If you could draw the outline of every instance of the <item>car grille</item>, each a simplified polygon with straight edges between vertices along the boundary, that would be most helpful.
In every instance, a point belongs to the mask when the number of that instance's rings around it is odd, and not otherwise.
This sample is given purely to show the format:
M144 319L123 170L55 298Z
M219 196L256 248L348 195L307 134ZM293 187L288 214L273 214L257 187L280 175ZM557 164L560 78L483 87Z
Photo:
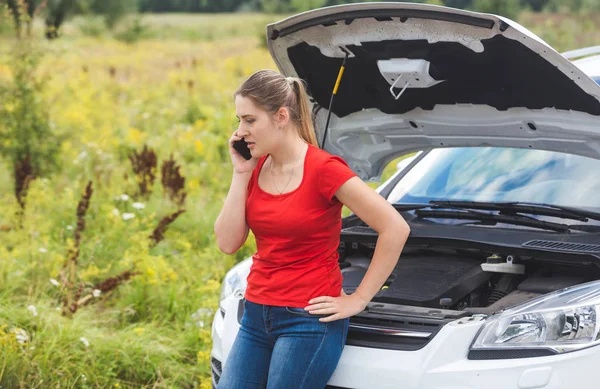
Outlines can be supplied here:
M397 317L391 318L371 316L355 316L350 319L349 329L346 344L355 346L395 350L414 351L422 348L433 339L445 323L444 321L423 319L407 318Z
M211 372L212 384L212 388L215 389L218 383L222 373L222 365L220 361L213 357L211 357Z

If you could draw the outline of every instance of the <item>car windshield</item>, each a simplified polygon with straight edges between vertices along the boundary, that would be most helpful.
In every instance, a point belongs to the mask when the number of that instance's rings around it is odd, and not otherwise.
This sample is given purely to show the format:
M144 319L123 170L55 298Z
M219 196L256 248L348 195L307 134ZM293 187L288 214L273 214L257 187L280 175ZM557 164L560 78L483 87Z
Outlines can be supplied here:
M600 160L580 156L548 151L526 149L483 147L433 149L413 167L395 186L388 197L388 201L395 203L427 203L431 200L453 200L495 202L518 202L541 203L580 208L600 212Z

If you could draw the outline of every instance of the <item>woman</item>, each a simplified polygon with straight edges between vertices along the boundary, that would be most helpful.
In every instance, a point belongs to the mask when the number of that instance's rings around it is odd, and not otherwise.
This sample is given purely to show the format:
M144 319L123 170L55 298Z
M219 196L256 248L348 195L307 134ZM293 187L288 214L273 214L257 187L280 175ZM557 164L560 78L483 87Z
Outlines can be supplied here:
M234 169L231 186L215 225L215 233L220 250L231 255L245 243L250 228L256 237L257 249L249 275L240 329L224 366L217 389L290 388L315 389L324 388L334 371L345 343L350 316L360 313L380 289L395 266L409 233L409 227L399 213L384 199L358 178L343 160L318 148L307 102L307 95L300 79L283 76L275 71L261 70L249 77L234 94L237 117L241 124L228 141ZM354 294L346 295L342 289L342 277L338 262L338 249L341 227L341 210L343 203L380 234L370 268ZM247 142L252 158L246 161L233 147L233 143L242 139Z

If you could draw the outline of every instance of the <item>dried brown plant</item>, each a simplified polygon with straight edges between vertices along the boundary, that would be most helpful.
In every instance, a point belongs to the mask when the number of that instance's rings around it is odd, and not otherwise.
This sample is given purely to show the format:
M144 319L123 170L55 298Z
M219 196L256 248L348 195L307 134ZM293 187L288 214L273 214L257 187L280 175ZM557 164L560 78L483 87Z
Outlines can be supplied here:
M162 175L161 178L161 183L163 187L163 190L174 203L181 207L183 204L188 193L184 191L185 183L185 177L181 176L180 170L181 166L177 165L171 154L170 159L163 162L161 170Z
M157 166L157 156L154 150L148 148L145 144L143 150L139 153L134 150L128 156L135 174L138 185L140 196L147 197L151 192L155 177Z
M89 207L91 197L93 192L92 185L92 181L89 181L78 204L76 212L77 220L77 226L74 232L74 245L69 250L66 261L61 272L61 278L67 289L67 293L63 301L63 314L72 313L76 311L77 301L83 290L84 284L80 282L74 294L72 293L76 283L76 271L77 263L80 251L81 235L85 228L85 215ZM69 272L68 277L64 272L64 268L68 268Z
M60 277L67 291L62 300L63 306L62 315L72 315L81 307L90 303L94 298L94 291L98 290L103 293L109 292L130 278L140 273L133 270L127 270L116 276L108 278L91 287L91 291L89 291L89 284L82 282L76 282L76 266L80 251L81 235L85 228L85 215L89 207L92 194L92 181L89 181L78 205L77 210L77 227L74 233L74 246L70 250L65 264L63 268L60 272ZM64 273L67 266L70 273L68 276ZM89 292L83 297L81 297L87 289Z
M30 183L35 177L32 166L30 156L28 155L15 163L14 167L15 189L15 195L20 206L23 210L25 207L25 199L27 192Z
M154 246L164 239L164 234L169 224L173 222L181 213L185 212L185 209L180 209L172 214L164 217L159 223L157 227L154 229L153 233L148 237L152 240L151 247Z

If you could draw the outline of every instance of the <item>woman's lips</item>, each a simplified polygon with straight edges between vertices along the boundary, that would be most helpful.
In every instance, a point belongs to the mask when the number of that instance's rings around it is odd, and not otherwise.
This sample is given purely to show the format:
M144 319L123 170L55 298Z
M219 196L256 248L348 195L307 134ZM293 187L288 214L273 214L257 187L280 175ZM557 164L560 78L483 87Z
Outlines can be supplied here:
M255 143L256 142L247 142L248 147L250 148L254 147Z

